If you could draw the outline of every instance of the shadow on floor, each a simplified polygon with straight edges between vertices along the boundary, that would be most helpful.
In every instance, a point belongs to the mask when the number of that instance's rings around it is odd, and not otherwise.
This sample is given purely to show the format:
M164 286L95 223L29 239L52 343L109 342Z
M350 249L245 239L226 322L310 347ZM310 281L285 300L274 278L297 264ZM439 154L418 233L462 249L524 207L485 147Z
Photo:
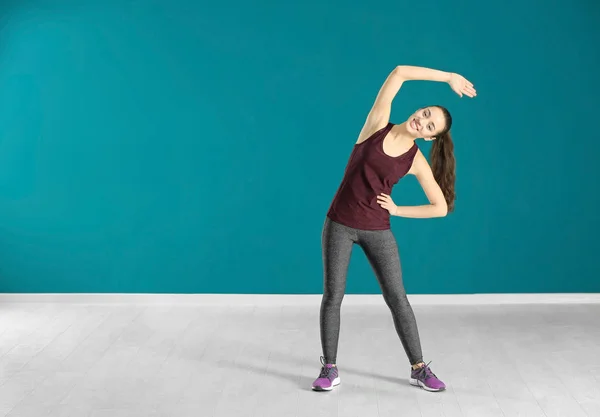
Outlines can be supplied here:
M291 362L304 368L313 365L300 357L282 353L271 350L270 355L270 366L266 369L253 365L242 358L238 358L233 362L221 362L221 366L247 371L258 374L264 374L287 382L294 381L299 388L310 391L312 382L317 378L320 370L321 365L318 361L314 365L314 377L309 378L298 374L286 372L278 369L283 368L283 364L289 364ZM408 381L408 375L395 377L388 376L372 372L344 366L340 368L340 375L343 381L345 375L352 375L382 381L391 384L411 387ZM246 353L249 347L247 344L245 348ZM257 345L257 351L262 351ZM280 362L281 367L277 366Z

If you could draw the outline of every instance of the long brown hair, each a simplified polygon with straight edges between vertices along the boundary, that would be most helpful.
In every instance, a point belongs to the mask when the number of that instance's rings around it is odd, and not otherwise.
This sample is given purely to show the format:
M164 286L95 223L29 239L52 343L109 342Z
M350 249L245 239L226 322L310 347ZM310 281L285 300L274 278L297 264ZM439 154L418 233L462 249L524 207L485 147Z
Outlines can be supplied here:
M444 130L435 136L430 152L430 157L433 174L443 193L448 207L448 212L454 211L455 191L455 181L456 177L455 173L456 163L454 153L454 145L451 137L450 130L452 123L452 118L448 110L444 106L436 105L443 113L446 123Z

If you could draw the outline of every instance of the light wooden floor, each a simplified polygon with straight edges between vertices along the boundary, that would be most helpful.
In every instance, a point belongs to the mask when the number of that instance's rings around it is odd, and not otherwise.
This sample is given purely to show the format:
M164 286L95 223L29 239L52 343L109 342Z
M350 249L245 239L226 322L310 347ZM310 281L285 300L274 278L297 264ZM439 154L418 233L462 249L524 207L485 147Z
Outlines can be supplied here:
M263 307L117 306L53 304L0 304L0 416L16 417L69 416L77 417L168 416L178 417L245 416L436 417L537 416L600 417L600 305L496 306L441 307L415 306L425 357L436 374L449 385L447 392L429 393L408 384L409 367L386 306L375 307L343 306L338 364L343 385L333 392L319 393L310 390L311 383L318 376L320 349L317 307Z

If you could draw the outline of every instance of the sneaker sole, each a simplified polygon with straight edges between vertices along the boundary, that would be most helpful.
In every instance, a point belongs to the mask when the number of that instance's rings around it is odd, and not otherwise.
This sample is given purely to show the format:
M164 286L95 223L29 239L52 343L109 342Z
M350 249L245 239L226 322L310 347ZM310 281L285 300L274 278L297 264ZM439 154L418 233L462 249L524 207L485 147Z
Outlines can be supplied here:
M410 378L409 381L411 385L420 387L425 390L431 392L437 392L445 390L445 388L436 389L428 387L425 384L418 380L413 378Z
M339 377L336 377L332 383L332 386L328 387L324 387L312 386L312 389L315 391L330 391L335 387L339 385L340 385L341 381Z

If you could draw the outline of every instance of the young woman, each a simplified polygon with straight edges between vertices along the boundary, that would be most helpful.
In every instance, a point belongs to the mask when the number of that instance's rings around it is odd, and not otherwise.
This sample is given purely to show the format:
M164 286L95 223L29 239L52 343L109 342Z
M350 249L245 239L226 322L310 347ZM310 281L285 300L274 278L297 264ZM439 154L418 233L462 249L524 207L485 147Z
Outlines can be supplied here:
M320 335L323 352L321 372L311 387L319 391L329 391L341 382L336 364L340 324L340 309L345 290L347 272L353 245L358 244L364 251L378 279L384 299L392 314L394 325L412 367L409 383L431 391L445 390L445 385L424 362L415 318L403 285L398 247L390 228L390 215L414 218L443 217L454 208L455 163L450 132L452 119L447 109L437 105L419 109L401 124L390 123L391 104L403 83L409 80L427 80L447 83L460 96L476 97L474 85L458 74L414 66L398 66L388 77L380 90L364 124L348 162L344 177L327 214L322 235L322 244L324 268L324 291L320 312ZM394 183L407 174L415 175L431 204L418 206L397 206L390 196ZM430 155L431 168L415 142L418 137L433 142Z

